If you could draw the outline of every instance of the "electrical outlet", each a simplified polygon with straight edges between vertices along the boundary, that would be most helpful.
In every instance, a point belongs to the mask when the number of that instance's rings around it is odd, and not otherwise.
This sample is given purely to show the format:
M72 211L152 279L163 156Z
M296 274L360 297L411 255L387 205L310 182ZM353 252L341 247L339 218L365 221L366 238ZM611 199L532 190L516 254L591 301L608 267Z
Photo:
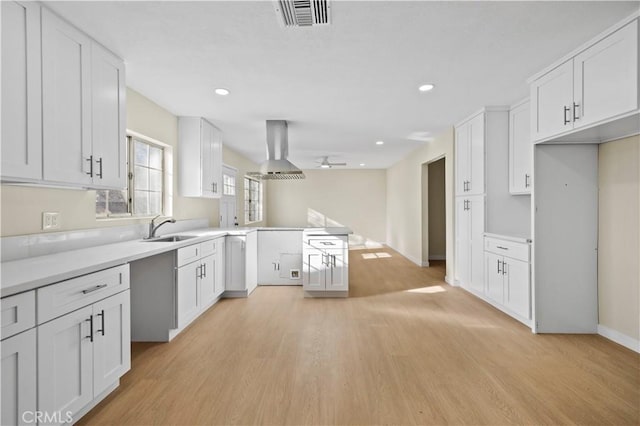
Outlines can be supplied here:
M60 229L60 221L59 212L43 212L42 219L42 229L47 230Z

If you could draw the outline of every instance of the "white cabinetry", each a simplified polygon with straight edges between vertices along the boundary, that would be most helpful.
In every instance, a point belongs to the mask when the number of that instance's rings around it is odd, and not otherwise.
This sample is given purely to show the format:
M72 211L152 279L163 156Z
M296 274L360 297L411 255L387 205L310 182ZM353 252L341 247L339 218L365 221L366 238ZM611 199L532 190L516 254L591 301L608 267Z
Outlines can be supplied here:
M179 192L180 196L214 198L219 198L222 193L222 136L221 131L207 121L199 117L179 117Z
M511 239L503 239L495 237L485 237L485 269L486 297L496 306L527 325L530 325L531 314L530 267L529 259L530 253L528 242L522 241L517 242Z
M32 412L37 409L36 392L37 386L36 350L35 309L35 291L30 291L2 299L2 328L1 357L1 379L2 379L0 412L2 425L28 424L29 418L24 419L22 414Z
M484 289L483 244L483 237L485 230L485 201L484 196L459 197L456 198L456 245L455 282L463 287L476 293L483 293Z
M122 278L126 289L110 296L121 287L96 285L93 274L42 288L37 290L38 306L63 306L70 307L65 313L44 307L43 312L64 313L46 323L39 314L37 357L38 370L38 410L50 413L62 413L56 422L63 423L67 412L76 421L87 410L117 386L120 377L130 369L130 307L128 266L114 268ZM79 302L78 293L88 305L75 310ZM96 295L103 298L94 302Z
M531 194L532 172L532 166L533 162L532 158L533 148L530 133L530 104L528 99L510 108L509 113L509 192L512 194Z
M249 232L244 235L230 235L226 237L226 286L225 297L247 297L257 286L257 245L257 231L255 232Z
M275 230L262 230L258 231L258 285L302 285L302 230Z
M42 106L43 134L43 176L45 181L89 187L126 188L125 94L124 63L92 40L92 39L45 8L42 8Z
M456 127L455 147L456 151L456 195L476 195L484 193L484 188L485 146L484 142L485 136L485 117L483 113L478 115L463 123Z
M609 121L638 109L638 19L633 20L589 45L571 57L544 74L534 77L531 81L531 102L532 135L534 142L543 141L569 132Z
M348 239L346 235L315 235L303 233L303 288L305 292L305 297L324 296L335 296L344 297L348 296L349 283L348 274Z
M24 2L4 1L0 3L2 19L1 28L2 33L1 60L2 75L1 136L1 171L3 180L42 180L41 88L40 5L34 2Z

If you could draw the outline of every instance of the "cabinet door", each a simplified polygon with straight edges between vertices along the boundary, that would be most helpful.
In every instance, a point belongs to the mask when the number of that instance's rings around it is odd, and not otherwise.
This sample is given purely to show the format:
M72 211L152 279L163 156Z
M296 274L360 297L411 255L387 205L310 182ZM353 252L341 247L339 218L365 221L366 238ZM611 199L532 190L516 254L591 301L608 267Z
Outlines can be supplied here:
M469 125L466 123L456 128L455 133L455 175L456 195L465 195L467 188L467 183L469 179L469 163L470 157L469 134Z
M325 290L326 270L326 255L320 250L311 248L307 248L303 254L304 258L303 263L303 286L305 290L311 290L316 291L321 290Z
M91 324L93 312L93 306L88 306L53 320L38 327L38 356L37 360L38 368L38 410L47 413L61 412L64 419L65 414L70 411L73 416L93 399L93 348Z
M215 287L216 281L216 268L215 255L211 255L204 258L199 262L201 265L200 291L202 303L202 308L214 300L216 296L216 291Z
M470 288L480 293L484 292L484 243L485 219L484 196L469 197L468 210L470 218L470 231L469 233L471 241L470 248Z
M225 284L225 254L226 250L225 243L225 238L218 239L218 248L217 252L215 256L215 297L218 297L222 295L226 289Z
M91 186L95 169L91 149L91 98L90 89L91 75L90 70L91 48L91 39L55 15L46 8L42 8L42 78L43 170L44 179L57 182Z
M569 60L536 80L531 85L531 100L532 104L531 115L532 137L535 141L573 129L572 114L573 92L573 60Z
M531 190L531 175L533 147L531 142L530 127L530 103L526 102L512 109L509 113L509 191L513 194L530 194Z
M26 2L3 1L0 5L2 10L1 17L1 58L2 101L1 110L1 171L3 177L24 178L37 180L42 179L41 106L40 7L40 3Z
M92 43L92 64L91 68L92 86L92 147L94 166L94 175L93 182L95 187L104 187L120 189L126 188L127 182L125 115L125 73L124 62L97 44Z
M199 277L201 273L200 262L194 262L177 269L176 294L177 328L181 328L188 324L190 320L198 314L200 305L199 303L198 284Z
M462 197L456 197L455 220L455 278L455 282L465 288L469 286L470 280L470 221L469 214L467 207L469 200Z
M34 328L7 339L1 341L1 367L2 387L0 412L1 412L1 425L19 425L26 424L33 419L33 414L37 408L36 399L36 329ZM26 418L22 418L24 412L28 412Z
M484 193L484 175L485 153L485 131L484 114L480 114L469 122L469 161L468 165L469 169L468 174L467 194L471 194L478 195Z
M201 184L203 197L213 198L215 194L214 189L213 173L214 135L214 129L212 125L203 119L201 122L201 161L202 173L201 171L202 180Z
M504 304L504 288L503 267L502 265L503 257L489 252L485 252L485 273L486 295L493 300L501 304Z
M225 241L226 247L225 256L226 290L239 291L246 290L245 257L245 245L246 247L245 237L239 236L228 236Z
M328 291L344 291L348 290L348 251L344 250L329 250L326 254L326 261L328 264L326 271L326 280L325 289Z
M258 284L262 285L277 284L279 280L279 275L278 266L280 249L279 238L282 232L276 231L258 231Z
M131 335L130 312L130 292L127 290L96 303L93 305L94 325L94 362L93 391L95 396L99 395L115 382L130 369L131 361Z
M221 197L223 191L222 184L222 148L223 144L222 139L222 132L214 126L212 134L211 151L211 181L213 185L213 194L215 198Z
M631 111L638 109L638 21L635 20L586 50L574 58L575 128L587 125Z
M505 304L510 310L524 318L531 319L530 296L530 266L527 262L515 260L510 258L505 258L504 271L505 269Z

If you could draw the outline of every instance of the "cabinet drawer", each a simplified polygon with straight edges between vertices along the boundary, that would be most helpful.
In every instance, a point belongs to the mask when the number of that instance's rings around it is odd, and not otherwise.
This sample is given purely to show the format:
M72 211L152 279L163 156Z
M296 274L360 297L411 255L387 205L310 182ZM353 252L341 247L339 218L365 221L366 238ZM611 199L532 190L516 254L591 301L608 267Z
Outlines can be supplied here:
M315 238L311 237L307 240L307 244L315 248L326 249L343 249L347 244L346 240L339 237L329 237Z
M177 266L179 267L198 260L201 256L201 251L200 244L195 244L185 247L181 248L177 250Z
M35 290L26 292L1 299L1 339L4 339L35 326L36 320L36 315Z
M41 324L52 319L85 306L129 288L129 265L126 264L47 286L37 290L37 322Z
M489 252L520 260L525 262L529 262L529 244L510 241L487 237L485 240L485 250Z
M201 248L201 255L202 257L214 254L217 252L220 239L215 239L213 240L205 241L200 244Z

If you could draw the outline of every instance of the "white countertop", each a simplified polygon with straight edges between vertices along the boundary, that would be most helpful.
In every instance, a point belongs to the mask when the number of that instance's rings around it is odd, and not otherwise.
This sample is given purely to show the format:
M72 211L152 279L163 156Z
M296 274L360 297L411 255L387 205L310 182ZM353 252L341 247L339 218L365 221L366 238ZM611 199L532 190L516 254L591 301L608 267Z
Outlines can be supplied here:
M345 227L320 227L316 228L306 228L302 231L308 235L349 235L353 233L352 229Z
M134 240L63 252L44 256L32 257L1 263L0 297L4 297L100 270L127 263L135 260L173 250L209 239L229 235L244 235L250 232L255 232L257 228L239 228L229 229L208 228L182 232L178 235L192 235L196 238L175 242L152 242L140 240Z

